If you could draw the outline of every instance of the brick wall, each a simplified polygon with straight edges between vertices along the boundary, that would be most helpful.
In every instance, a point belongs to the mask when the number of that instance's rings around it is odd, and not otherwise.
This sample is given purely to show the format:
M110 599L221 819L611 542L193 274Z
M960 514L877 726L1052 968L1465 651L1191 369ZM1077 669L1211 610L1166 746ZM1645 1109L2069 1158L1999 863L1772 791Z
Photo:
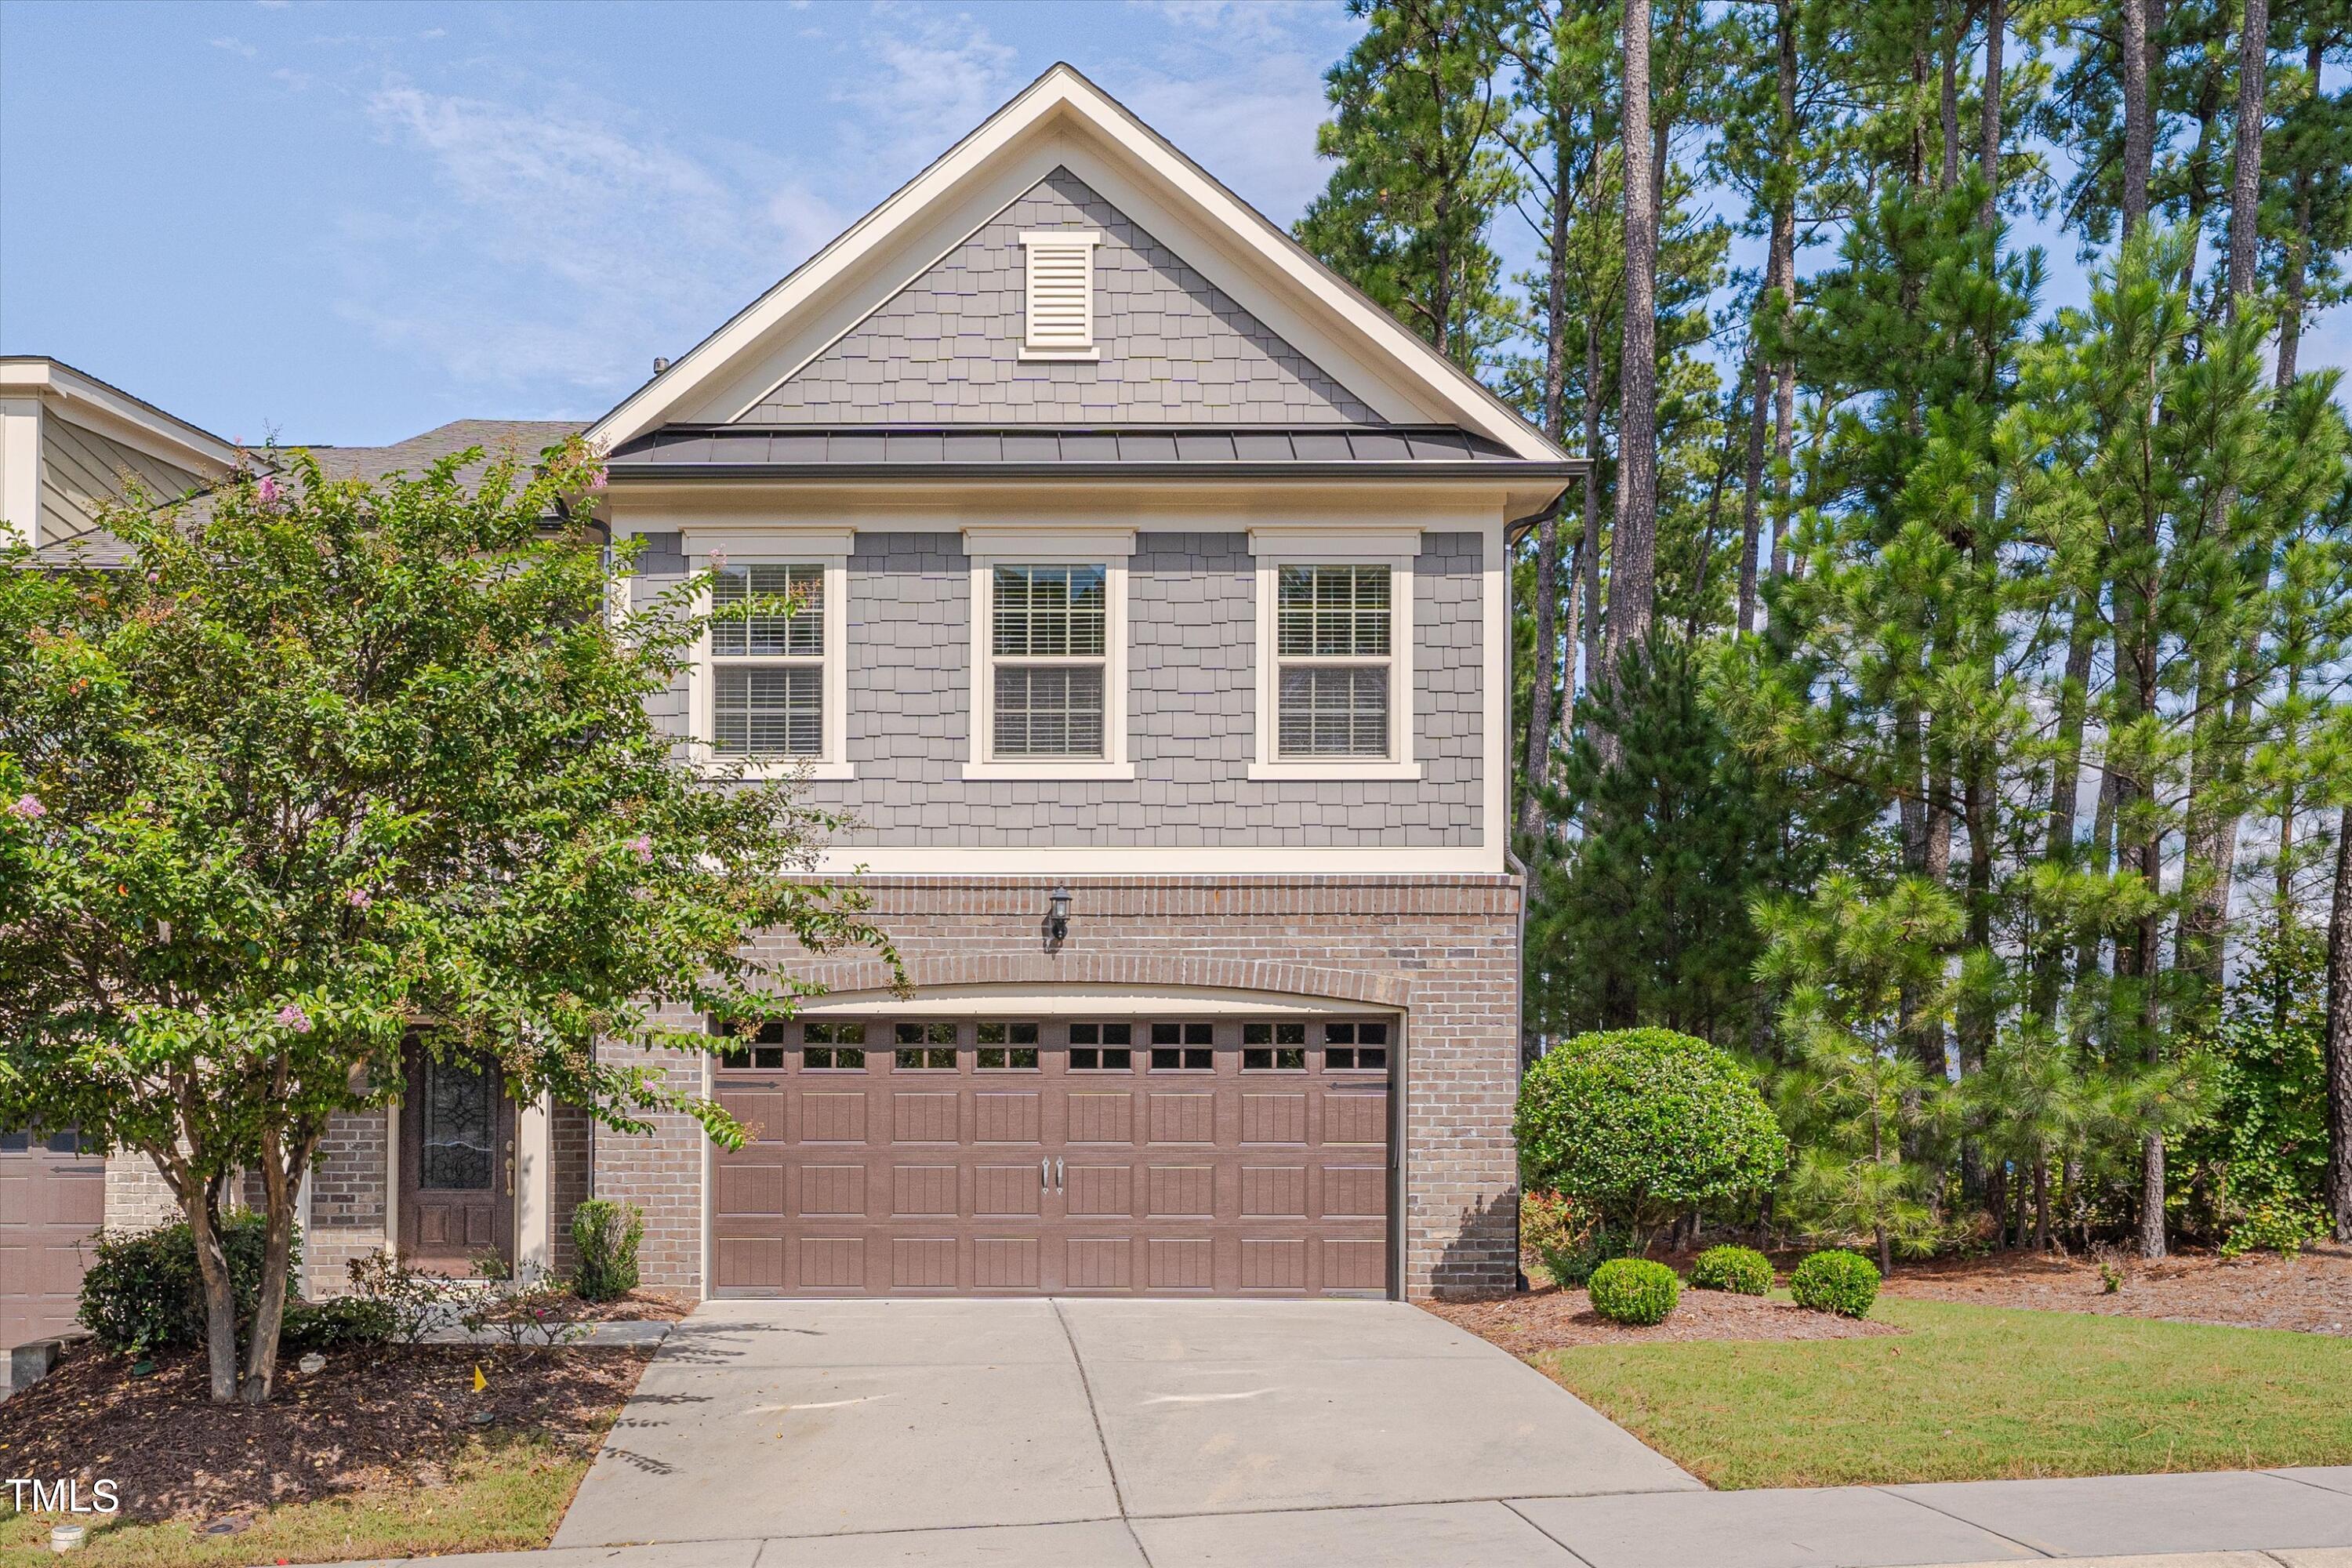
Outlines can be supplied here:
M594 1133L593 1121L583 1110L558 1102L551 1110L549 1222L551 1233L551 1264L556 1272L566 1275L576 1266L577 1257L570 1237L572 1214L579 1203L593 1194L592 1165Z
M1516 1277L1516 1161L1509 1129L1517 1082L1517 880L1503 876L1447 878L1071 878L1071 935L1058 952L1043 952L1038 928L1053 879L879 878L866 880L876 921L893 937L916 986L988 984L1223 987L1301 994L1399 1008L1404 1015L1404 1278L1410 1296L1465 1295L1509 1289ZM649 1216L644 1259L647 1284L699 1284L704 1135L682 1116L637 1139L598 1133L595 1173L598 1194L639 1202ZM865 953L810 957L777 940L761 955L837 992L879 988L888 978L880 962ZM672 1057L658 1063L673 1086L696 1090L704 1079L701 1059ZM615 1047L611 1060L647 1059Z
M146 1153L122 1151L109 1158L106 1164L103 1222L107 1229L132 1231L146 1229L177 1217L181 1210L174 1194Z
M356 1113L338 1113L331 1118L313 1166L310 1228L305 1238L305 1273L313 1298L342 1293L347 1284L350 1259L384 1248L390 1219L387 1188L387 1115L383 1110Z

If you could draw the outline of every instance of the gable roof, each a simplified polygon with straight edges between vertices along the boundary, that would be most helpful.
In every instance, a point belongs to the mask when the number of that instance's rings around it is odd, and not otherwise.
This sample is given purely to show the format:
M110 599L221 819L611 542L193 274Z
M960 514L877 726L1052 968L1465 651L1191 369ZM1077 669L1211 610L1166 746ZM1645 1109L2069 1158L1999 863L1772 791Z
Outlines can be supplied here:
M1569 457L1499 400L1071 67L1057 63L916 177L591 426L590 438L616 448L668 423L709 423L747 415L759 405L758 385L743 402L737 383L766 356L780 354L796 331L825 346L874 310L874 273L896 266L880 298L886 299L1006 205L1001 198L975 215L969 204L995 182L1016 181L1006 200L1057 164L1073 164L1094 188L1118 180L1129 194L1102 193L1139 223L1151 219L1146 205L1168 216L1150 231L1165 242L1180 226L1196 239L1182 259L1257 317L1275 331L1355 394L1375 403L1381 418L1408 423L1455 425L1532 462L1569 461ZM930 246L908 266L909 248Z
M236 466L239 451L234 444L65 362L45 355L0 355L0 395L43 398L70 422L86 425L163 460L204 476L215 478Z

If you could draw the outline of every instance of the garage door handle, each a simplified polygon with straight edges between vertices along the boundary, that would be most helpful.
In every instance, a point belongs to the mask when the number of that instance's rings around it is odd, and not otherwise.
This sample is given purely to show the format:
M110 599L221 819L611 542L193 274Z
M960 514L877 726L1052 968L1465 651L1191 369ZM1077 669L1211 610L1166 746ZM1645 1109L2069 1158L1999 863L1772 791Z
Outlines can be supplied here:
M1065 1161L1057 1156L1055 1161L1055 1185L1058 1191L1065 1189Z
M1050 1190L1052 1184L1050 1172L1051 1162L1050 1157L1042 1157L1040 1163L1041 1190Z

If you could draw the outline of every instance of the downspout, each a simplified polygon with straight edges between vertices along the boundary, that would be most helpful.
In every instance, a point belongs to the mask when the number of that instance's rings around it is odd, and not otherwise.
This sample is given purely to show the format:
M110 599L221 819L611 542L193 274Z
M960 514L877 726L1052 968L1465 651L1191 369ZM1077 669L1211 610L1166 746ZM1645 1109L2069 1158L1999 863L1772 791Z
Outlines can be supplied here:
M1505 843L1506 865L1520 881L1520 897L1516 912L1515 1030L1515 1084L1523 1080L1527 1063L1526 1000L1526 943L1528 895L1532 881L1528 869L1509 842L1507 826ZM1507 521L1505 530L1507 558L1509 548L1517 539L1547 518L1557 514L1565 505L1569 491L1564 488L1548 505L1524 517ZM1519 1261L1524 1253L1518 1205L1514 1205L1514 1268L1516 1290L1525 1294L1530 1288ZM1571 692L1576 676L1572 661L1569 667ZM1506 745L1506 767L1513 749ZM1507 568L1507 582L1514 580Z

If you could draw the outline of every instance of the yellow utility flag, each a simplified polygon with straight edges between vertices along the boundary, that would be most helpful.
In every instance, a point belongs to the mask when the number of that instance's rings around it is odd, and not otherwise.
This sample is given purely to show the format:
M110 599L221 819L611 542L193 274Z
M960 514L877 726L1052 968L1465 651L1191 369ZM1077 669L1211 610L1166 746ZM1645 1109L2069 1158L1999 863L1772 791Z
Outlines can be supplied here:
M474 1367L473 1386L473 1391L478 1394L486 1390L487 1381L478 1363Z

